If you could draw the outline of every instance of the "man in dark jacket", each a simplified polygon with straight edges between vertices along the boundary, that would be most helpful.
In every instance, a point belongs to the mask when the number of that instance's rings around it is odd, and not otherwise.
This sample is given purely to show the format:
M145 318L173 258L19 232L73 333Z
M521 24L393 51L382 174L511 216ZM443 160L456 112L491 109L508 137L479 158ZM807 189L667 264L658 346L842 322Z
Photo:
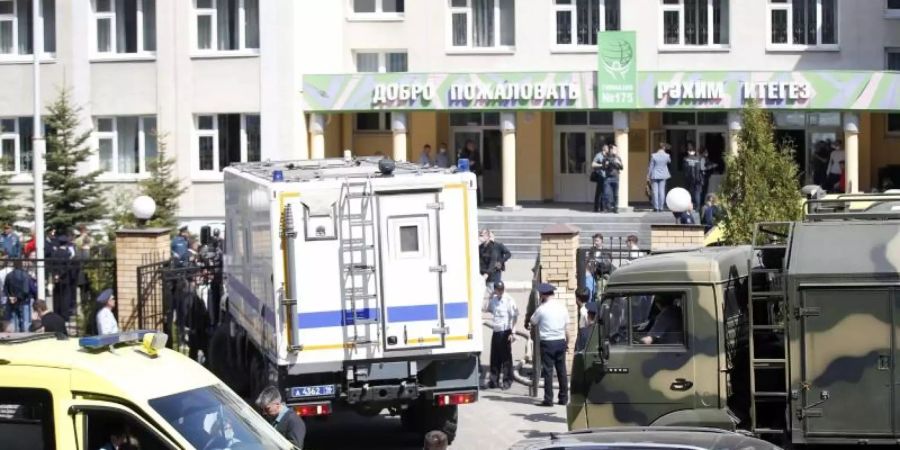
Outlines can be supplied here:
M4 294L7 299L7 319L11 321L15 332L28 332L30 327L31 317L31 303L32 299L30 285L30 276L28 272L24 270L20 261L15 261L13 270L6 276L4 284Z
M38 300L34 302L34 310L40 318L39 320L32 323L32 331L37 331L42 330L43 332L54 333L61 333L67 336L67 330L65 322L62 316L54 312L49 311L46 302L42 300Z
M493 233L487 229L483 229L480 234L479 257L481 275L486 277L486 287L492 292L495 283L501 281L502 273L505 269L505 263L510 259L511 254L507 248L501 243L495 242Z
M701 204L701 196L703 188L704 180L702 162L700 157L697 153L692 142L688 142L687 155L683 161L683 167L685 179L685 186L690 193L693 204L697 205Z
M607 212L617 213L618 200L619 180L620 173L624 168L616 146L611 145L604 161L604 165L606 172L604 180L604 203Z
M296 446L302 449L306 431L305 425L301 418L285 405L283 404L280 392L275 386L267 386L259 395L256 401L256 405L279 433Z

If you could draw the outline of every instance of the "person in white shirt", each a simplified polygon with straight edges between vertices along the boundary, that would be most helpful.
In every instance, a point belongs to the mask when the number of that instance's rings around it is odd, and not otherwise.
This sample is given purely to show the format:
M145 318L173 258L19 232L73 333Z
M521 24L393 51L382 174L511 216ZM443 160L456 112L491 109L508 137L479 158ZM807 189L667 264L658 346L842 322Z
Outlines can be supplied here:
M99 309L96 315L97 327L98 334L102 335L107 334L114 334L119 332L118 322L112 311L116 304L116 300L111 289L106 289L98 296L97 301Z
M834 148L830 155L827 169L826 190L833 190L835 185L839 182L842 172L841 163L845 161L845 151L841 148L842 143L839 139L833 145Z
M511 344L515 339L514 328L518 318L518 307L512 297L505 292L505 287L502 281L494 283L494 291L486 306L485 311L492 314L492 326L493 332L491 341L490 368L490 375L489 388L501 387L504 391L510 388L513 382ZM503 379L499 379L502 373Z
M568 351L568 343L571 341L568 328L569 320L569 313L565 305L561 302L554 301L553 296L556 288L548 283L543 283L538 286L538 291L541 297L541 304L530 318L530 325L537 327L540 344L542 371L544 386L544 398L539 406L553 406L553 386L552 375L555 367L559 384L558 404L566 406L568 398L568 389L566 363L565 356Z

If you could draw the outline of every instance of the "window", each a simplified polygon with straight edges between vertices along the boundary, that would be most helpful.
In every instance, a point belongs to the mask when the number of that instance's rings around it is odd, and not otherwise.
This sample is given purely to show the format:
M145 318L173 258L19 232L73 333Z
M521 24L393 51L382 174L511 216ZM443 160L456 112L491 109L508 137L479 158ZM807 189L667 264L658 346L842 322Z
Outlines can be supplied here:
M16 55L31 55L33 47L32 36L32 0L0 0L0 57ZM50 54L55 53L55 0L40 0L40 11L43 17L44 41L44 53Z
M494 112L490 112L486 113L450 113L450 126L475 126L498 127L500 122L500 113Z
M52 396L48 391L40 389L12 388L0 388L0 430L2 430L4 449L55 449Z
M248 114L220 114L216 115L200 115L196 117L197 152L198 169L203 173L210 173L219 172L232 163L247 162L257 162L261 160L261 116Z
M408 59L406 51L379 51L355 51L356 72L363 73L408 72ZM355 117L355 130L360 131L386 132L391 130L391 117L389 112L373 112L371 113L357 113Z
M611 293L603 301L609 306L608 337L611 345L674 345L683 346L685 342L684 328L685 294L681 292L658 292L654 293L620 295Z
M369 15L402 16L405 11L405 0L351 0L353 13L357 15Z
M886 0L886 5L885 16L888 18L900 18L900 0Z
M400 251L404 253L411 252L419 253L419 227L415 225L399 226L400 244Z
M93 0L95 53L103 55L116 54L134 54L155 52L156 48L156 0Z
M251 49L259 49L259 0L194 0L195 4L196 26L196 48L201 51L235 51Z
M93 134L97 140L100 170L108 174L127 175L147 173L147 161L157 157L156 117L105 117L96 119L96 130Z
M900 113L892 113L886 115L886 127L889 134L895 135L900 134Z
M515 45L515 5L514 0L449 0L450 4L449 24L450 32L450 46L455 49L478 48L492 48L511 47Z
M773 0L769 0L769 43L776 46L792 46L807 47L836 46L838 42L837 17L837 0Z
M408 59L406 51L383 52L355 51L356 72L363 73L408 72Z
M662 41L662 46L686 46L690 47L711 46L727 46L729 42L729 5L728 0L662 0L662 13L661 17Z
M555 45L560 46L595 46L597 42L597 32L602 31L620 30L620 0L554 0L553 6L555 25Z
M124 440L128 445L122 445L128 448L139 448L143 450L168 450L172 448L160 438L156 431L149 428L130 414L106 408L88 409L84 407L84 411L77 415L75 419L82 421L83 426L79 431L80 448L89 449L109 448L110 436L114 435Z
M893 71L900 71L900 48L890 48L886 50L886 69Z
M29 117L8 118L0 117L0 152L2 152L2 165L0 165L0 172L15 173L30 173L32 169L32 142L33 118ZM45 123L45 136L48 128Z
M609 126L613 126L613 113L608 111L592 111L588 112L580 111L575 111L571 112L555 112L555 121L556 125L582 125Z

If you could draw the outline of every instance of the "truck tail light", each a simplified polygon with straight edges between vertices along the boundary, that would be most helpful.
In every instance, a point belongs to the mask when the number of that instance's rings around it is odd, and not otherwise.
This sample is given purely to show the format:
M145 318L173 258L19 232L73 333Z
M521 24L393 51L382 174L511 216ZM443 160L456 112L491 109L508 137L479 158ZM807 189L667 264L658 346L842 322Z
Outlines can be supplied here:
M435 401L438 406L447 406L465 404L474 403L477 399L477 392L454 392L456 393L436 394L435 397Z
M293 408L296 414L302 417L315 416L328 415L332 413L332 410L330 402L320 402L322 403L317 403L294 405Z

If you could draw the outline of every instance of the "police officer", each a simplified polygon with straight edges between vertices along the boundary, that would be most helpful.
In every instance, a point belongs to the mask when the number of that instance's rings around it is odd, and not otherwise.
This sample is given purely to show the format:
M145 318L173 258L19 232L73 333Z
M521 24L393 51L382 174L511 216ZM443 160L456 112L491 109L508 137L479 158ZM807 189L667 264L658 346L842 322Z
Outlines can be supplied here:
M493 332L491 341L490 374L489 388L499 387L505 390L510 388L512 381L512 363L511 344L514 340L514 329L518 316L518 308L513 298L506 292L503 281L499 281L494 284L494 292L487 304L485 311L492 313L492 326ZM501 371L503 375L502 384L500 380Z
M697 154L693 142L688 142L687 147L687 156L684 158L683 163L686 187L690 193L694 205L701 205L701 196L703 189L704 180L702 162L701 158Z
M568 396L566 363L565 356L568 351L568 344L571 340L568 329L569 319L568 310L562 302L554 300L555 287L547 283L541 283L538 287L538 291L541 297L541 304L530 318L530 325L537 327L540 344L542 371L544 386L544 399L539 406L553 406L553 388L552 375L555 367L559 384L559 391L558 404L563 405L567 404Z
M118 323L112 311L115 307L116 301L112 289L106 289L99 294L97 301L99 309L96 314L97 334L114 334L119 332Z
M172 258L176 266L183 267L187 265L189 258L189 234L187 226L184 226L179 229L179 234L172 239L171 247Z

